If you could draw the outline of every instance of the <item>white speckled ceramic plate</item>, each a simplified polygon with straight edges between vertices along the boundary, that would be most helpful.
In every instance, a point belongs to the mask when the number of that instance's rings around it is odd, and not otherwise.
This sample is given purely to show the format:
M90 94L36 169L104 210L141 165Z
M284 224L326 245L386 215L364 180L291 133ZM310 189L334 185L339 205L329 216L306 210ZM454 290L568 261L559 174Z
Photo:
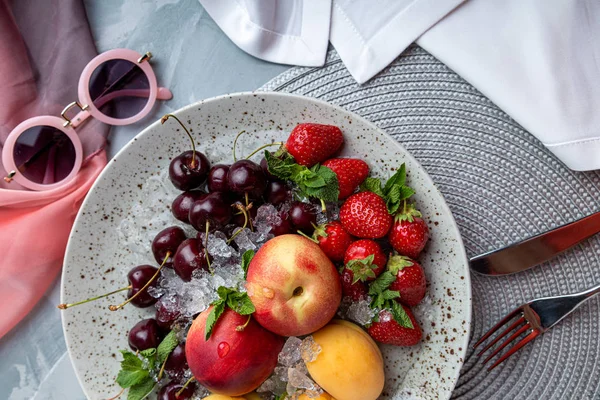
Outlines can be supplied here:
M459 374L468 341L471 312L471 296L468 263L457 226L442 196L418 162L395 140L366 120L341 108L311 98L279 93L243 93L212 98L186 107L174 113L191 128L199 147L213 163L231 160L230 151L234 137L241 130L248 131L238 146L238 152L246 154L260 143L284 139L295 125L302 122L313 122L337 125L342 129L346 141L341 156L359 157L366 160L375 174L387 177L404 161L407 165L409 183L416 191L415 199L430 228L431 239L421 259L428 281L428 297L414 312L424 331L424 340L420 345L409 348L382 346L386 367L386 387L381 398L390 399L424 398L429 399L449 399ZM160 175L168 166L170 159L190 146L187 138L173 121L163 126L157 121L142 132L120 151L103 172L87 197L75 222L66 253L62 281L61 301L70 302L126 286L126 273L133 266L153 259L147 252L150 243L123 243L123 237L117 233L122 220L129 218L131 223L146 226L149 231L159 231L163 226L151 226L144 217L131 218L133 212L145 206L144 186L151 177ZM153 316L155 308L143 309L128 306L117 312L108 311L107 306L125 297L118 293L117 300L103 300L66 310L63 314L63 326L70 356L83 389L90 399L105 399L120 392L115 380L119 367L118 349L127 349L127 331L140 319ZM159 213L170 219L168 208L174 196L171 188L162 187L158 182L157 188L165 193L164 201L152 205L148 219Z

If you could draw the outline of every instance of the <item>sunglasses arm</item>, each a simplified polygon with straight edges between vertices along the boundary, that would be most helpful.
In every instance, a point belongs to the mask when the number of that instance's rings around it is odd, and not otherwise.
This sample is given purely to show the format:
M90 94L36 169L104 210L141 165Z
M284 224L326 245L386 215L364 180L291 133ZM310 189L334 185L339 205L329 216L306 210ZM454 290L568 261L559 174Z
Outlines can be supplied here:
M111 92L99 98L94 101L94 106L99 109L108 102L122 96L135 97L146 97L149 93L149 89L125 89L120 91ZM71 119L71 126L74 128L82 124L91 114L86 109L76 114L74 118ZM157 91L157 100L168 100L173 97L171 91L167 88L159 87Z

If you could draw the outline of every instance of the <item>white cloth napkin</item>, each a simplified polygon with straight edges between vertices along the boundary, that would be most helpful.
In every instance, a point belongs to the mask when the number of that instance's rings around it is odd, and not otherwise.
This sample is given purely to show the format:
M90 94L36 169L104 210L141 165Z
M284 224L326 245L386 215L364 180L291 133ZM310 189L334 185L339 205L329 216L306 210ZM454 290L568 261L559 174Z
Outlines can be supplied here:
M328 40L332 43L350 72L359 83L364 83L388 65L414 40L472 84L535 136L569 167L575 170L600 169L600 0L374 0L200 0L203 6L234 43L252 55L269 61L293 65L318 66L324 63Z

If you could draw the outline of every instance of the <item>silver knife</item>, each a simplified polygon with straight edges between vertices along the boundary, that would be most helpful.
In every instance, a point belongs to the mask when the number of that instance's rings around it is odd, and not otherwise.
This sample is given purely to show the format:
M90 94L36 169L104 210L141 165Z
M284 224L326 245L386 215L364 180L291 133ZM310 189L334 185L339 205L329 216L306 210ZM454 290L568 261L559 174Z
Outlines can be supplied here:
M500 249L479 255L470 259L470 266L473 271L487 275L502 275L511 274L526 270L550 259L588 238L600 232L600 211L581 219Z

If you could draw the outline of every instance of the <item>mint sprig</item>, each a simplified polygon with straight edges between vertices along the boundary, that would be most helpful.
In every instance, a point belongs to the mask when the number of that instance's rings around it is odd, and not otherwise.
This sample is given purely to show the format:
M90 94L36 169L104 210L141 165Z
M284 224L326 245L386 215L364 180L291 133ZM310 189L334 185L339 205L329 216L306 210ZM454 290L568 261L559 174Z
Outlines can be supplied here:
M270 173L283 180L288 180L293 182L297 187L301 195L308 197L316 198L324 202L337 202L339 194L339 183L336 175L330 168L317 164L310 168L297 164L294 159L290 154L285 152L274 155L266 150L264 154L267 162L268 169Z
M362 191L369 191L377 194L383 198L386 202L387 209L390 214L396 214L401 205L410 197L415 194L414 190L406 185L406 167L404 162L395 174L390 177L383 186L381 180L376 178L370 177L366 178L360 187Z
M247 293L238 292L237 290L221 286L217 289L217 293L220 298L212 303L213 307L207 318L205 329L205 340L209 339L218 320L225 311L226 307L228 307L234 311L241 315L249 315L255 312L255 308L250 299Z
M390 290L389 287L396 279L396 275L389 271L385 271L370 284L368 293L372 298L370 306L374 309L381 310L386 309L390 311L394 319L399 325L412 330L414 327L410 318L404 310L401 304L397 301L400 297L400 293L397 291Z
M121 364L121 369L117 376L116 382L123 388L129 388L127 400L141 400L147 397L155 387L156 383L152 376L156 375L158 369L165 361L174 348L178 345L177 337L175 332L171 331L161 342L157 348L151 348L141 351L137 355L127 350L120 350L123 357Z
M254 250L249 249L244 252L242 256L241 267L244 272L244 278L246 279L250 263L253 258L255 254Z

